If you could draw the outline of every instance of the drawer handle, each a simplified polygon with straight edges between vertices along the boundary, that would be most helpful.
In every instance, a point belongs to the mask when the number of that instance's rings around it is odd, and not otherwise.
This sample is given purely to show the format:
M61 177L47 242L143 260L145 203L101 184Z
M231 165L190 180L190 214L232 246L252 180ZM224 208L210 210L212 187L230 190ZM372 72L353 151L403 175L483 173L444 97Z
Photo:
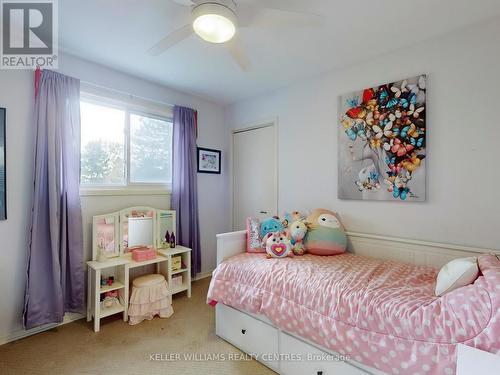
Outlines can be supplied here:
M241 332L242 334L246 334L246 329L242 329Z

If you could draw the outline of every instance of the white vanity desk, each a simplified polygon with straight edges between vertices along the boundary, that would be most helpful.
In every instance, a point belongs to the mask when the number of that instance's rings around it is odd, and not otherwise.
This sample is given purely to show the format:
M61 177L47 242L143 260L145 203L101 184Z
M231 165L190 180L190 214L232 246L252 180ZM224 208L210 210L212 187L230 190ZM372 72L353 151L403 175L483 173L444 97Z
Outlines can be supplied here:
M100 319L118 313L123 313L123 320L128 321L128 307L130 284L130 270L139 267L156 264L156 273L162 274L167 281L172 295L180 292L187 291L187 296L191 298L191 249L181 246L170 248L164 243L163 239L167 230L171 233L175 233L175 211L158 210L147 207L132 207L119 212L106 215L95 216L93 222L93 260L88 262L87 313L87 322L94 318L94 331L98 332L100 328ZM156 258L139 262L132 259L131 253L126 251L129 240L134 240L127 235L138 231L131 228L132 222L127 219L137 213L150 215L151 221L148 225L141 224L146 233L140 233L141 240L151 235L152 243L147 242L143 245L153 245L157 251ZM112 291L118 291L119 305L105 308L101 301L101 295ZM178 270L172 271L172 260L173 256L181 256L183 266ZM113 284L101 286L101 278L102 274L115 276ZM172 277L182 274L182 284L178 286L172 286ZM101 261L97 261L100 253Z

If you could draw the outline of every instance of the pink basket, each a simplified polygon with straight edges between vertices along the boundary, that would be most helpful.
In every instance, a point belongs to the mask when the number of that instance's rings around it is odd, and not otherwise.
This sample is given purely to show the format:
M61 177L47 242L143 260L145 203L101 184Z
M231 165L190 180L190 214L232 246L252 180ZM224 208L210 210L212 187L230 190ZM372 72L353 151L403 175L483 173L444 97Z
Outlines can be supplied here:
M156 258L156 252L154 249L150 248L146 248L142 249L136 249L132 251L132 259L135 261L140 262L148 260L151 260Z

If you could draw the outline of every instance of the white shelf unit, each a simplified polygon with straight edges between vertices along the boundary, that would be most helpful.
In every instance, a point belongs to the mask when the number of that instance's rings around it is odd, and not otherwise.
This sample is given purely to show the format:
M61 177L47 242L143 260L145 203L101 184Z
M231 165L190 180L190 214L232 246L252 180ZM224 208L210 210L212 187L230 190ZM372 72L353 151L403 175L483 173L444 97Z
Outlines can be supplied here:
M99 262L95 261L87 262L88 270L87 310L87 322L94 318L94 331L98 332L100 328L100 319L119 313L123 313L123 320L127 321L127 315L128 287L128 272L126 268L129 260L120 258L109 259L105 262ZM107 292L118 290L118 297L120 302L120 306L114 306L110 308L106 308L102 306L101 295ZM115 280L113 284L101 286L101 277L104 270L113 272Z
M191 295L191 249L186 247L180 246L176 246L175 248L161 249L158 250L159 253L168 258L168 264L167 279L172 295L182 292L187 291L187 295L190 299ZM181 255L181 260L185 267L175 271L172 270L172 257ZM172 283L172 279L174 275L178 275L182 273L183 280L182 285L177 287L173 287Z
M129 278L130 270L137 267L142 267L147 265L156 264L156 272L163 275L167 281L172 295L182 292L187 291L187 296L191 298L191 249L181 246L174 247L176 248L159 249L155 259L148 260L141 262L134 261L130 254L119 257L109 259L104 262L91 261L87 262L88 269L87 316L87 321L94 319L94 332L100 331L100 319L119 313L123 313L123 319L126 323L128 319L128 308L130 280ZM100 298L102 294L114 290L118 290L119 298L121 305L106 309L101 306ZM114 271L115 279L114 283L111 285L100 286L100 281L103 270L110 270ZM180 255L185 268L176 271L172 271L172 256ZM177 287L172 287L172 277L177 274L183 274L183 282L181 286Z
M186 272L189 270L187 268L183 268L178 270L172 271L172 275L174 275Z
M115 314L120 313L125 311L125 309L124 305L122 301L120 301L120 305L119 306L115 306L108 308L103 307L101 301L100 314L100 318L104 318Z
M125 287L124 284L118 281L114 281L112 285L108 285L102 286L100 288L100 292L101 294L112 291L117 290L119 290Z

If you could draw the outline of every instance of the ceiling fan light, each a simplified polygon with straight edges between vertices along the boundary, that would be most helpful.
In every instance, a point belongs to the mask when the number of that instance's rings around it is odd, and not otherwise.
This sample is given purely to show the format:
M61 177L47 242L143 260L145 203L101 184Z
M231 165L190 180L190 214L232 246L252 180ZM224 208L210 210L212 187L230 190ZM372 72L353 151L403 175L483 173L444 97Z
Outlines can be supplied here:
M198 5L193 11L193 28L196 34L206 41L213 43L223 43L232 39L236 31L236 17L233 11L223 5L212 3Z

